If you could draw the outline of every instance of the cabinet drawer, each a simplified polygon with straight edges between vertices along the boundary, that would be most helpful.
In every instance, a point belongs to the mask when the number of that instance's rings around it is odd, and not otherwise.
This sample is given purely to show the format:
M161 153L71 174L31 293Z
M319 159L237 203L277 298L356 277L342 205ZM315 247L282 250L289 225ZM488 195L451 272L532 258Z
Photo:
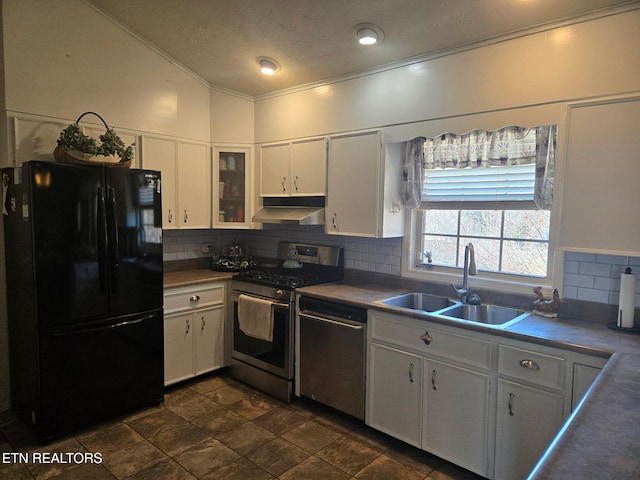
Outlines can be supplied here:
M565 360L564 358L549 355L524 349L503 345L499 345L498 375L506 375L541 386L561 390L564 384Z
M460 334L456 331L436 327L431 323L419 320L375 313L371 315L370 325L372 338L410 349L415 352L428 356L435 356L460 362L485 369L491 369L491 357L492 343L483 339Z
M202 285L191 285L189 286L165 289L164 294L164 307L165 313L170 313L175 311L188 310L194 309L206 306L224 303L224 284L204 284Z

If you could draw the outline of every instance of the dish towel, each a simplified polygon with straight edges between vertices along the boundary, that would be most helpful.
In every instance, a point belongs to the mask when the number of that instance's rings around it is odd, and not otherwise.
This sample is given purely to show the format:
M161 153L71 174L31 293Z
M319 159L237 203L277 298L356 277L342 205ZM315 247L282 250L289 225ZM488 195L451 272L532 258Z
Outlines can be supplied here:
M273 310L271 301L258 298L242 294L240 294L238 304L238 317L239 327L246 335L271 342L273 341Z

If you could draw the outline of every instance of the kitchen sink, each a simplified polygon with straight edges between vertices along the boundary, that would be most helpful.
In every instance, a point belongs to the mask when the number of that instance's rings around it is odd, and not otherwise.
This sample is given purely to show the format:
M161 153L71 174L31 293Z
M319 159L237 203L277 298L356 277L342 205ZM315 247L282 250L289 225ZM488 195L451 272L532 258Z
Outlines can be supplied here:
M516 309L493 305L478 305L462 304L439 312L439 315L452 318L470 321L492 325L503 325L517 319L526 312Z
M420 293L409 293L381 301L386 305L400 307L415 310L421 310L427 312L435 312L452 306L457 303L445 297L442 297Z

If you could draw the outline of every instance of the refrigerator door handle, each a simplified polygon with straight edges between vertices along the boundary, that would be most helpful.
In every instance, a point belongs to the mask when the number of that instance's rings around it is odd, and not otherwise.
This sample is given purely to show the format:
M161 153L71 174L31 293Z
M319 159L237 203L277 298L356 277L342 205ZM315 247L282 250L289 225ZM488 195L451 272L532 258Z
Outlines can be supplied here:
M154 318L154 314L151 314L132 320L123 321L118 323L89 328L73 330L62 332L57 332L52 335L55 337L73 335L81 333L87 333L99 331L106 330L128 326L135 325Z
M118 289L117 278L115 271L119 269L119 250L117 205L114 187L110 187L109 192L110 220L111 240L111 249L112 255L111 257L113 274L111 276L111 291L115 293Z
M98 186L97 193L97 210L97 228L98 250L98 263L100 283L100 288L102 293L106 293L107 285L107 273L108 245L107 223L106 208L106 202L103 188Z

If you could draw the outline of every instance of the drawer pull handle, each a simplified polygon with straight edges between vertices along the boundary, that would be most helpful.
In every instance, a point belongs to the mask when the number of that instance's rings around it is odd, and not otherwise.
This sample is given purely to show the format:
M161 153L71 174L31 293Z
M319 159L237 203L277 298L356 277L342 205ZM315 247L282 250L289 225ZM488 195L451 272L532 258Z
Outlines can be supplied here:
M190 297L190 301L191 301L195 302L200 300L200 297L197 295L193 295Z
M414 369L414 363L410 363L409 373L409 377L410 383L414 383L413 373Z
M201 318L201 331L204 331L206 323L205 321L205 317L203 315Z
M429 345L431 344L432 338L427 331L425 334L420 337L424 344Z
M432 372L432 379L431 377L432 388L433 390L437 390L436 384L436 380L437 370L434 369Z
M515 394L513 393L509 393L508 412L510 416L514 416L513 407L514 400Z
M185 334L188 334L190 330L190 322L188 318L185 323L186 323Z
M540 367L535 361L527 359L524 359L520 361L520 365L525 368L533 370L538 370L541 368Z

